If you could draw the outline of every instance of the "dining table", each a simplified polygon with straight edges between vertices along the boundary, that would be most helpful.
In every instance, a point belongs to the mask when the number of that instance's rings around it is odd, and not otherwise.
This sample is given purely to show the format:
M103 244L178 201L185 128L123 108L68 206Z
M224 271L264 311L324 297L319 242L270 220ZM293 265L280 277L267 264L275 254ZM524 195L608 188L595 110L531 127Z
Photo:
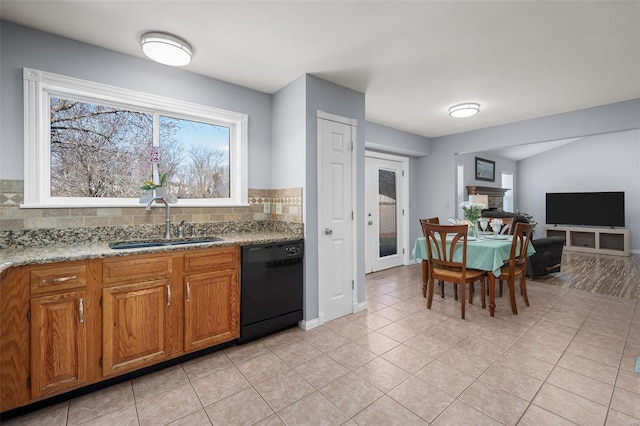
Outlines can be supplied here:
M476 237L468 237L467 244L466 268L487 271L489 276L489 302L490 314L493 318L495 311L495 278L500 276L501 270L505 263L510 258L513 235L508 235L485 233L481 233ZM422 259L422 268L423 286L428 286L428 255L425 242L425 237L418 237L415 242L412 253L413 259ZM453 261L462 261L462 244L458 244L461 246L454 251ZM532 244L528 244L527 256L533 255L535 250Z

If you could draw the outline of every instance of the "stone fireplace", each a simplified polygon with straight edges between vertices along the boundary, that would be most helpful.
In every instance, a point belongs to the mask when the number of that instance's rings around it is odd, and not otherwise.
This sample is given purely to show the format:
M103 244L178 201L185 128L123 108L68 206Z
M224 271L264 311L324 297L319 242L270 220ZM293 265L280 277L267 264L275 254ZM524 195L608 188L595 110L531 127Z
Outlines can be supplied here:
M489 187L481 186L467 186L468 195L487 195L489 203L488 208L491 209L495 209L499 211L503 211L503 204L504 194L510 189L506 188Z

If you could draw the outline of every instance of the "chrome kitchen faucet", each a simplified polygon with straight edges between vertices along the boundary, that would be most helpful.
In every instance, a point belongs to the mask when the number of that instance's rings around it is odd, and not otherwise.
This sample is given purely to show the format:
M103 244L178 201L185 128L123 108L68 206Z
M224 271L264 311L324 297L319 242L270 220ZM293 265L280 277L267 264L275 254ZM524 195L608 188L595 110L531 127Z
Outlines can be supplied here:
M166 225L165 236L166 240L171 238L170 215L170 207L168 202L163 196L157 196L152 198L147 204L145 210L149 212L154 201L160 202L164 204L166 212L165 227Z

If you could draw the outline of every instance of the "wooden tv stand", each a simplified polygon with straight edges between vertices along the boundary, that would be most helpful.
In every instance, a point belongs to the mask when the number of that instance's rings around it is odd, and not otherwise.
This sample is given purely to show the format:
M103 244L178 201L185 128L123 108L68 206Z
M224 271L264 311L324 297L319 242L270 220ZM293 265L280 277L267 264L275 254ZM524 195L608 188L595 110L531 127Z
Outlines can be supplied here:
M561 226L545 225L544 232L546 237L560 237L565 239L565 250L592 253L623 256L630 256L630 250L629 230L626 228L610 228L578 226Z

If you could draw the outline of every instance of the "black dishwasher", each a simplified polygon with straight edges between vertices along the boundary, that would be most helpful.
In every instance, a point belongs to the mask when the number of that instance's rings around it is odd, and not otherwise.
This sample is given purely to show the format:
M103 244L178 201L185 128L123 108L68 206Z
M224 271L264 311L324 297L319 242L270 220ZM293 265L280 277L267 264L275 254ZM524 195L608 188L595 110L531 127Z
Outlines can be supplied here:
M303 265L304 245L303 240L244 246L241 251L241 334L238 343L244 343L296 325L303 317L302 309L303 305Z

